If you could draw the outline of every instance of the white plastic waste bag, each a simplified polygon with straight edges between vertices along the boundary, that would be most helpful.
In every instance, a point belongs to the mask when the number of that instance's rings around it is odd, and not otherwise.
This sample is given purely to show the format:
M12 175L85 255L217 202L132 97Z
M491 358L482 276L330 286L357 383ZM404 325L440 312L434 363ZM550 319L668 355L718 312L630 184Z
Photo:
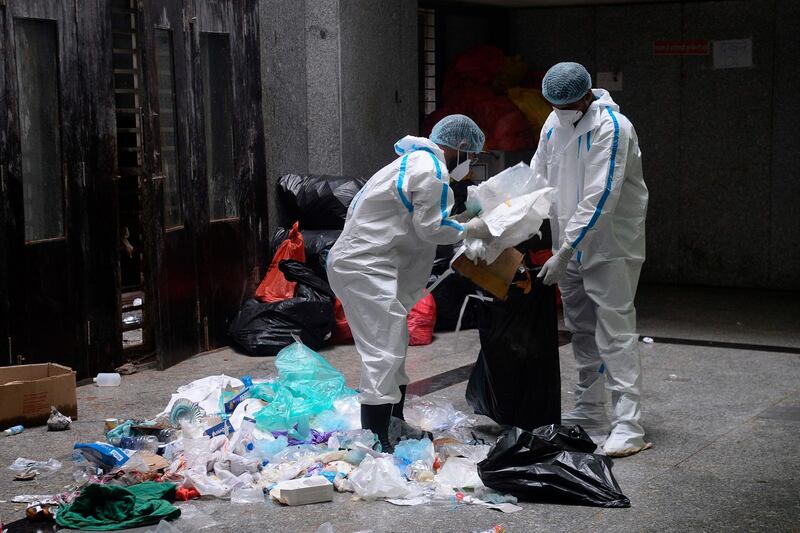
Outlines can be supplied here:
M441 486L447 486L455 488L476 488L484 485L477 472L477 464L470 459L459 457L450 457L445 463L435 477L435 481Z
M480 239L469 238L464 240L464 252L470 260L482 259L488 263L494 262L502 251L527 240L537 233L543 221L549 215L551 188L540 188L532 169L524 163L520 163L515 166L507 169L477 186L468 188L468 203L480 205L481 209L480 217L486 224L494 239L488 242Z
M383 498L402 498L409 496L412 492L395 463L392 457L381 457L377 458L367 455L358 467L350 474L349 479L356 494L362 498L368 499Z

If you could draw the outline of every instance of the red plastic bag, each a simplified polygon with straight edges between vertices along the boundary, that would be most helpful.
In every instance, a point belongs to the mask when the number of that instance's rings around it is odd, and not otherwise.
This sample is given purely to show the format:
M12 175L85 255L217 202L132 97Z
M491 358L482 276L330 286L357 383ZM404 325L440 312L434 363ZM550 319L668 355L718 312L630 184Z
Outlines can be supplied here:
M282 260L291 259L305 263L305 254L304 241L299 229L299 222L295 222L286 240L277 249L265 276L256 291L255 297L265 303L273 303L289 299L294 297L296 283L286 280L278 265Z
M504 52L500 48L490 45L480 45L469 50L463 53L456 58L452 70L461 76L476 83L487 84L491 83L499 73L503 70L506 60Z
M331 340L335 344L348 344L353 342L353 337L340 300L337 298L334 304L334 309L335 325Z
M407 317L407 321L409 332L409 345L413 346L418 345L426 345L431 344L436 321L436 304L432 294L429 293L412 308Z

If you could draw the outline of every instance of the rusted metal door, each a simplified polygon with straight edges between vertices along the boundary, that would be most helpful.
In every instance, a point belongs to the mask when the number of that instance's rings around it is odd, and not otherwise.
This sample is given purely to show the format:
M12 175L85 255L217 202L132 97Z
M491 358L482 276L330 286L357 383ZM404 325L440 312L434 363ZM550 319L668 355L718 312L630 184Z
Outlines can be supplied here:
M257 6L256 0L194 0L190 3L191 63L195 116L192 138L198 153L195 170L196 186L198 267L204 344L209 349L229 344L227 327L245 297L251 294L258 279L258 245L262 228L266 231L266 180L264 174L263 129L261 118L260 71Z
M82 277L84 267L80 241L86 236L81 215L84 178L79 77L70 72L78 65L74 4L48 1L8 1L3 34L5 52L7 156L4 189L8 204L6 224L8 250L9 326L13 363L53 361L73 366L76 361L85 362L88 324L83 321L85 316Z
M193 117L192 87L189 75L189 34L186 30L188 23L185 3L171 0L153 0L140 3L144 43L143 68L145 77L146 101L144 105L145 125L146 212L151 278L155 291L153 300L157 349L160 366L164 368L183 360L203 349L200 305L197 276L195 180L193 169L200 154L191 139L191 124Z

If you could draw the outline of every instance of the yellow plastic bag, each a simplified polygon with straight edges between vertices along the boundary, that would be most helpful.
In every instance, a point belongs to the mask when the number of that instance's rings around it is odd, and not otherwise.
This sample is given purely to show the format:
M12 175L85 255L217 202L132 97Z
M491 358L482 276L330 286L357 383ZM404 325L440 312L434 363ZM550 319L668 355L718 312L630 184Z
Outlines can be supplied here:
M508 96L519 109L523 112L527 119L536 130L540 130L552 110L552 106L545 100L540 91L531 88L513 87L508 89Z

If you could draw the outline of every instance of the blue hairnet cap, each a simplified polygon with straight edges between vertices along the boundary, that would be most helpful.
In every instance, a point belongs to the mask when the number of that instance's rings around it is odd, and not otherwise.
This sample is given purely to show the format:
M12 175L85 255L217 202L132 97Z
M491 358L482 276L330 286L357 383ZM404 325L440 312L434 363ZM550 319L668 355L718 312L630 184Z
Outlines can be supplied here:
M465 115L457 114L453 114L445 117L435 124L429 138L432 142L465 152L477 153L482 151L485 140L485 135L474 121Z
M591 87L591 78L588 72L581 64L572 62L561 62L551 67L544 76L542 83L542 94L547 101L554 105L566 105L574 103L584 97Z

